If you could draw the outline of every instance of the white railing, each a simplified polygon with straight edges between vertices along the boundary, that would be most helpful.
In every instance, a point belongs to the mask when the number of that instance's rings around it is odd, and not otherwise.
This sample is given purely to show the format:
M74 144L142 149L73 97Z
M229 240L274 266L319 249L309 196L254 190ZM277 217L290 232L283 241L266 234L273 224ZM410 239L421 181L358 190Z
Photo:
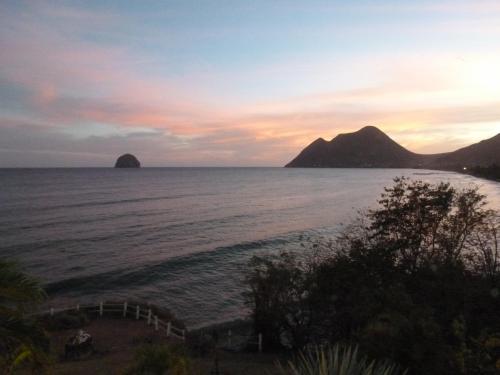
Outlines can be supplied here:
M30 315L34 316L47 315L53 316L57 313L72 311L84 311L88 313L96 313L100 316L102 316L106 313L120 313L124 318L129 317L136 320L143 319L147 321L147 325L153 325L155 330L158 331L165 332L166 337L173 337L185 341L186 339L186 330L174 326L171 321L166 322L162 320L156 315L153 314L153 310L148 306L142 306L138 304L128 304L128 302L120 303L106 303L102 301L97 305L89 304L78 305L70 307L55 308L51 307L49 310L40 311Z

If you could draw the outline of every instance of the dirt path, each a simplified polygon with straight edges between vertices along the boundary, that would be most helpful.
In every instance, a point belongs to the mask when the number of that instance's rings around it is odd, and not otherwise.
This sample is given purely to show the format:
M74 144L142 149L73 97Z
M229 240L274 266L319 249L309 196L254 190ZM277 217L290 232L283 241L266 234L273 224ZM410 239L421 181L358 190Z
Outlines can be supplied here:
M137 321L130 319L99 318L90 321L83 329L92 335L95 352L89 358L73 361L63 360L65 344L70 337L77 333L78 329L59 330L50 333L53 354L58 358L54 369L56 374L69 374L73 375L88 374L96 375L101 374L117 374L122 373L118 369L122 371L132 363L136 349L140 346L147 343L180 343L174 339L167 339L165 332L154 331L154 326L149 326L143 321Z
M135 352L139 346L149 343L163 343L183 345L183 342L176 339L167 338L165 332L156 332L153 325L149 326L143 320L137 321L132 319L112 318L103 317L91 320L83 329L92 335L95 353L86 358L78 360L64 360L64 347L69 337L77 333L78 329L70 329L58 330L50 332L52 351L56 359L53 369L55 374L85 375L116 374L123 374L133 361ZM254 353L231 353L220 350L218 351L220 375L277 375L275 364L277 356ZM202 358L192 358L193 374L208 375L214 367L214 359L212 355Z

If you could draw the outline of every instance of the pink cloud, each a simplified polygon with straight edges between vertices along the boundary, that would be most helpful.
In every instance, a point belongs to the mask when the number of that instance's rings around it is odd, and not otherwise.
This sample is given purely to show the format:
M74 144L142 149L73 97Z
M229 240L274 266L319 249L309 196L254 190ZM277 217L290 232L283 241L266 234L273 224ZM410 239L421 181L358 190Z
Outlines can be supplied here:
M1 78L19 87L29 94L25 104L27 112L31 112L36 116L41 116L47 121L70 125L72 121L90 120L126 126L175 127L208 111L192 96L193 88L177 86L162 77L145 78L140 72L136 71L135 60L125 48L105 46L82 41L78 36L78 25L83 24L98 27L104 24L109 27L109 22L119 22L115 18L92 13L88 11L81 13L75 9L46 7L37 6L35 11L28 12L16 17L1 17L6 31L0 37L0 50L6 51L0 55ZM58 19L59 28L38 20L37 12L42 12ZM61 30L76 30L73 32L65 33Z
M79 37L82 26L98 28L118 24L121 20L114 15L39 5L33 10L16 17L0 16L5 31L0 34L0 78L26 91L25 111L40 124L69 129L82 123L98 123L130 128L149 128L160 131L153 137L93 137L91 141L78 143L80 155L87 148L97 150L97 145L106 149L106 144L115 144L114 152L125 144L136 145L137 149L151 147L150 160L157 160L157 155L182 163L283 165L317 136L331 138L340 132L350 132L369 124L378 126L415 151L424 150L428 152L445 151L450 149L449 130L467 123L459 129L481 128L476 132L468 130L469 141L457 138L451 143L452 147L458 147L485 135L488 127L492 136L500 131L500 104L492 99L499 96L474 97L475 91L457 81L462 63L454 55L437 53L421 56L359 56L334 66L351 77L358 75L378 78L364 86L328 92L318 91L294 98L281 98L263 103L241 103L236 108L225 102L216 107L200 94L204 90L188 79L181 83L138 71L135 62L141 59L122 46L112 47L84 41ZM257 77L262 80L279 73L291 75L298 71L306 77L330 77L333 61L280 62L257 69ZM59 27L37 20L37 11L57 19ZM239 71L227 75L226 82L244 75ZM71 147L63 146L65 139L60 139L56 146L71 153ZM26 127L26 122L12 122L12 127Z

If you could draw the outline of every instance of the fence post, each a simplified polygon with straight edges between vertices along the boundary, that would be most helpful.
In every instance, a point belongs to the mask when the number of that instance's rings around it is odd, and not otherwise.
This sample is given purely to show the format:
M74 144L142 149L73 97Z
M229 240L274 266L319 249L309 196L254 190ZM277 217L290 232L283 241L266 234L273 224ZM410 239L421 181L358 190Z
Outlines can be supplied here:
M124 302L123 311L123 317L126 317L127 314L128 304L127 302Z
M168 338L171 334L171 324L170 320L167 324L167 336Z
M184 342L186 340L185 335L185 331L183 328L181 331L182 334L182 338Z
M99 315L102 316L103 316L103 302L101 301L99 305Z
M50 316L54 316L54 308L51 307L50 310Z
M159 316L155 315L155 330L158 331L158 317Z
M140 307L138 304L136 307L136 319L137 321L140 317Z
M80 304L77 304L76 307L76 311L80 311Z
M232 334L231 330L228 330L228 346L231 347L232 343L231 338Z
M258 351L261 352L262 352L262 335L263 334L259 333L258 338Z
M151 309L148 309L148 317L147 324L150 325L151 325L152 311Z

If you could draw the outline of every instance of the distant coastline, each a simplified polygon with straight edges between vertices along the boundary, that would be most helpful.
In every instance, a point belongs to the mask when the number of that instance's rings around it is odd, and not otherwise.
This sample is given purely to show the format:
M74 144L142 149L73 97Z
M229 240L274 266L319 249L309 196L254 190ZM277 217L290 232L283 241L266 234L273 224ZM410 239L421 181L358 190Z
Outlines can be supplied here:
M308 169L384 169L420 170L429 170L439 172L452 172L471 176L497 182L500 182L500 167L495 164L485 167L477 166L465 169L461 168L449 168L447 169L419 167L301 167ZM195 170L201 170L212 169L216 170L245 169L280 169L289 167L271 166L210 166L152 166L142 167L141 165L140 169L145 170L163 170L167 169L174 170L190 169ZM0 167L0 171L41 171L45 170L49 171L80 170L112 170L121 168L105 166L97 166L81 167ZM420 173L414 173L417 175Z
M468 174L469 174L475 177L482 178L494 181L500 182L500 166L495 164L492 165L487 167L485 167L477 166L467 170L461 172Z

